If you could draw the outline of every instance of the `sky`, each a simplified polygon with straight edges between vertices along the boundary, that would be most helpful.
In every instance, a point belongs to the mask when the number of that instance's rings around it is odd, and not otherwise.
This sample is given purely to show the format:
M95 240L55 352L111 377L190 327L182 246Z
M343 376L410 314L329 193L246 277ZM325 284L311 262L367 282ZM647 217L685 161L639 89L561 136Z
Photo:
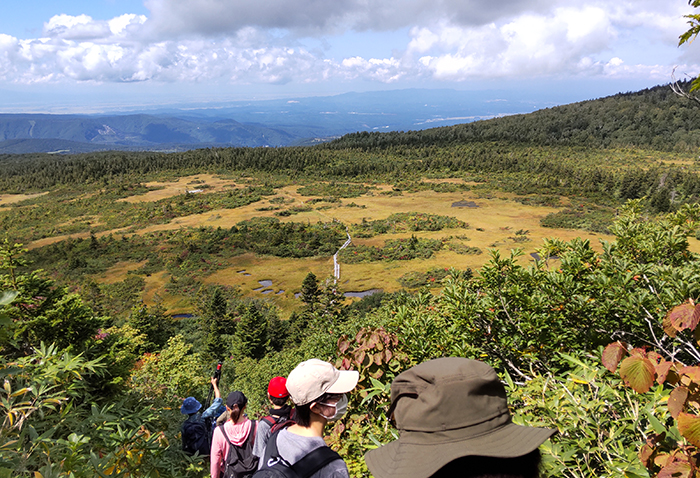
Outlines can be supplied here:
M246 100L329 95L347 92L419 88L450 88L460 90L511 90L551 94L552 102L571 102L668 83L674 70L678 79L700 73L700 44L678 46L678 36L688 28L684 16L694 11L685 0L62 0L0 0L0 112L99 112L155 105L206 104Z

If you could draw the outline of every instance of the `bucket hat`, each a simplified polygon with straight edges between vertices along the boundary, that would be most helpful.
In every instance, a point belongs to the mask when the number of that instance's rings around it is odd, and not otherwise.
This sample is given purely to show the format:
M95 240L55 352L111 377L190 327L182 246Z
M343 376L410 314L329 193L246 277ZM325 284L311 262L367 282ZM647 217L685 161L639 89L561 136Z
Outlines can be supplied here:
M494 370L485 363L470 359L453 357L431 360L418 365L398 375L392 383L390 409L400 433L399 439L365 454L366 462L374 478L427 478L451 461L469 455L509 458L525 455L533 451L553 434L555 430L522 426L512 423L504 387Z
M301 406L312 402L326 393L337 394L347 393L355 388L359 379L359 372L355 371L339 370L329 363L318 359L311 359L299 364L287 377L286 387L295 405Z
M202 406L200 402L195 398L190 396L186 398L183 402L181 406L181 413L189 415L197 412Z

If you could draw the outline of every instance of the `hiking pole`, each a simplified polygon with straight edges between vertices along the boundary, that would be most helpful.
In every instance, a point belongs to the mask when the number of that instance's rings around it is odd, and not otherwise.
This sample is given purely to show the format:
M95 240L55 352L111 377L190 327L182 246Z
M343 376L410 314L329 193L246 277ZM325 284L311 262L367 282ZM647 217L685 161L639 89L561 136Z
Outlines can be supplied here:
M210 387L207 399L203 408L205 410L209 408L214 390L213 384L210 384ZM218 362L216 368L216 369L213 375L213 378L217 380L217 385L221 376L222 362Z

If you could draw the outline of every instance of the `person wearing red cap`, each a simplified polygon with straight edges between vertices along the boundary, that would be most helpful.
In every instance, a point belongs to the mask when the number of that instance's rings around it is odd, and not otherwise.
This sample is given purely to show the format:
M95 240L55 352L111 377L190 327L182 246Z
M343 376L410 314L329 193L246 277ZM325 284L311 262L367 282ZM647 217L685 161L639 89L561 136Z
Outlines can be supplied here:
M273 428L277 429L287 422L292 425L294 412L293 408L288 404L289 394L286 387L286 377L276 376L269 381L267 395L271 405L268 416L261 418L258 422L258 428L255 443L253 450L253 454L261 458L263 457L266 445L272 432Z
M286 388L295 407L295 424L272 433L258 469L264 473L280 467L291 468L293 473L311 478L349 478L348 469L341 457L327 446L323 437L325 424L339 419L346 413L348 401L347 394L355 388L359 379L358 371L339 370L329 363L316 359L311 359L297 365L287 377Z

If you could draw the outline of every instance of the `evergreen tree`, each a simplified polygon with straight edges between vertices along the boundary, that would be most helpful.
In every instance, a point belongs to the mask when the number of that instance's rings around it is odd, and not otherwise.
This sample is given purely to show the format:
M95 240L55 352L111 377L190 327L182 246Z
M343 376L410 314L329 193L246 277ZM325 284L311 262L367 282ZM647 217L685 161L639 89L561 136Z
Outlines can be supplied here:
M330 325L335 324L342 320L346 317L346 312L344 303L345 299L339 285L334 277L329 277L325 282L322 290L319 295L319 304L315 314L321 320L322 324Z
M301 299L309 308L313 309L315 304L318 302L320 293L318 286L318 281L315 275L310 271L305 278L302 284L301 291Z
M279 351L283 349L287 339L289 326L287 322L281 320L276 313L269 313L267 320L267 330L268 346L270 351Z
M214 292L211 299L209 307L209 312L212 317L224 317L227 312L227 303L226 299L218 287Z
M231 341L236 329L236 323L227 312L228 305L226 299L220 289L216 288L209 303L208 310L203 321L207 331L207 335L204 341L205 356L215 361L220 361L224 359L229 355Z
M166 344L169 338L174 335L175 328L172 318L166 315L166 309L158 303L150 308L146 305L142 305L133 309L127 322L140 333L145 335L147 338L144 352L154 352L163 348Z
M287 336L285 342L285 347L293 347L299 345L308 332L308 326L311 316L307 310L298 314L295 310L290 316L287 322Z
M264 357L268 346L267 327L267 321L254 304L250 304L241 318L236 328L235 339L235 348L238 355L258 359Z

